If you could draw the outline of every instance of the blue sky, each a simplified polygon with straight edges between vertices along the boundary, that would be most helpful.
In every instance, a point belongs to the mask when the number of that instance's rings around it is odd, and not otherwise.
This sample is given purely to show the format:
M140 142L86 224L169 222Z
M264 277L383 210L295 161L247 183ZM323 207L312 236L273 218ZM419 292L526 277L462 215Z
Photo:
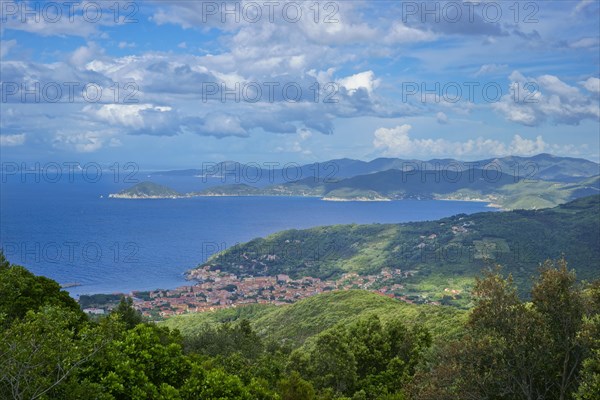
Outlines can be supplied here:
M61 2L0 2L1 63L0 146L2 161L137 162L142 169L192 167L206 161L311 162L343 157L365 159L380 157L427 158L450 157L469 160L514 154L529 155L543 152L598 160L600 144L600 47L600 6L598 0L521 2L411 1L278 2L162 1L109 1L82 1L66 6Z

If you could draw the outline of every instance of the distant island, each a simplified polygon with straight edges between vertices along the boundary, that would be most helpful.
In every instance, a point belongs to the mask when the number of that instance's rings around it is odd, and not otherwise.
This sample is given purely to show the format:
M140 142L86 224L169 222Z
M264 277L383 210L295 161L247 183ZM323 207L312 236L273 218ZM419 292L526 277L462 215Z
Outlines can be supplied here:
M137 184L130 188L115 194L109 194L109 198L126 199L168 199L166 198L174 199L178 198L189 197L178 192L166 186L146 181Z
M109 198L132 199L172 199L198 197L244 196L288 196L315 197L328 201L386 201L410 199L419 200L446 200L487 202L490 206L505 209L537 209L551 207L582 197L600 193L600 165L587 160L541 155L528 158L511 157L466 163L454 160L434 160L424 161L389 159L378 159L369 163L353 161L362 165L350 167L350 160L341 160L338 177L329 178L317 176L263 186L254 186L242 183L218 185L199 191L182 194L168 187L151 182L143 182L115 194L110 194ZM198 170L185 170L182 174L198 174ZM355 172L350 172L343 170L343 165ZM308 168L302 165L299 171ZM172 171L164 174L176 173Z

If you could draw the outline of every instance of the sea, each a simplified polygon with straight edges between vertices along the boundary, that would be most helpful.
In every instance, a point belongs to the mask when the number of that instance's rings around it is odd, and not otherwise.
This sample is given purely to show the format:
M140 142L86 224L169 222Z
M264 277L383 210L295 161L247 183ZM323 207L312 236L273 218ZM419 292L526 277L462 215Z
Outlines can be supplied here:
M108 198L109 194L133 185L108 176L93 181L76 176L58 180L27 176L2 176L0 187L0 245L9 261L26 267L35 274L47 276L66 286L72 296L100 293L129 293L135 290L169 289L188 284L184 272L201 264L214 253L239 243L287 229L299 229L335 224L398 223L412 221L433 220L461 213L467 214L493 210L481 202L414 200L379 202L337 202L305 197L216 197L133 200ZM191 176L158 176L147 175L146 179L167 185L181 191L198 190L219 183Z

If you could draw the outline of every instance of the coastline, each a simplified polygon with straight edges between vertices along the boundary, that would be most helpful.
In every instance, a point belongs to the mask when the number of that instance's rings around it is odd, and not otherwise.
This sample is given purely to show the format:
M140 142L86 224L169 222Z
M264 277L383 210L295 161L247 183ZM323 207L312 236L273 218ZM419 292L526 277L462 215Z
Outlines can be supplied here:
M507 211L510 209L506 209L501 205L499 204L494 202L494 200L488 199L474 198L476 199L468 199L446 198L435 198L432 200L449 201L471 202L484 203L488 203L486 207L499 209L499 210L503 211Z
M136 195L120 194L109 194L107 198L114 199L137 200L145 200L168 199L180 199L194 197L192 196L183 195L179 196L152 196L148 195L140 196Z
M320 199L324 201L339 202L382 202L393 201L392 199L386 198L370 198L364 197L350 198L328 197L323 197Z
M400 201L406 199L394 199L383 197L376 198L362 197L351 197L347 198L341 197L323 197L316 195L305 195L299 194L295 195L289 194L237 194L215 193L209 193L201 194L197 193L174 196L142 196L116 193L108 194L108 198L113 199L138 200L176 199L183 199L207 197L291 197L314 198L318 198L323 201L334 202L381 202ZM433 198L427 200L450 201L488 203L485 207L493 208L504 211L509 211L505 208L491 199L474 198L472 199L456 198Z

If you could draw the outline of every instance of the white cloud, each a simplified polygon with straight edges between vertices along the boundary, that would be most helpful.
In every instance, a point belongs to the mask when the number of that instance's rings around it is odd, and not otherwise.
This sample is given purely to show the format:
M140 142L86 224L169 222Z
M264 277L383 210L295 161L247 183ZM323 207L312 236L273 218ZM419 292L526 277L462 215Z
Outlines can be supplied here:
M536 78L524 76L515 70L510 76L510 93L506 94L497 102L492 104L492 108L501 113L510 121L529 126L536 126L547 121L558 124L576 125L586 119L597 120L600 116L600 106L598 97L581 92L577 87L569 85L553 75L543 75ZM585 82L586 90L589 86L594 91L595 80Z
M377 38L379 34L378 30L370 26L366 23L360 22L350 22L348 18L340 18L337 23L320 23L316 24L309 19L303 18L300 22L300 26L304 35L312 41L323 44L334 45L358 43L367 43ZM350 17L349 13L343 11L343 5L339 10L347 16L345 17Z
M97 108L93 106L86 106L82 111L108 124L121 126L135 130L148 130L153 131L167 127L172 117L172 108L167 106L157 106L150 104L106 104Z
M123 41L119 42L118 47L121 49L127 48L131 48L136 47L136 44L134 42L130 42Z
M480 67L480 68L475 74L475 76L489 75L492 74L506 70L509 66L505 64L485 64Z
M593 3L593 0L580 0L573 10L573 14L576 14L584 10L588 5Z
M123 17L116 23L113 11L104 7L96 14L98 7L90 8L90 1L70 2L52 2L52 6L44 8L44 3L30 1L18 3L10 0L3 0L3 10L18 10L13 13L6 13L2 17L2 29L23 31L46 37L55 36L65 37L63 36L89 37L93 35L101 37L105 35L100 32L100 27L112 26L123 22ZM15 5L9 8L10 3Z
M84 133L71 134L63 133L58 133L54 136L53 145L56 148L68 150L73 150L80 153L90 153L99 150L104 145L104 140L98 132L86 132Z
M384 42L390 44L411 43L435 40L437 38L435 34L429 31L424 31L419 29L408 27L404 24L399 22L395 22L392 26L387 34L384 39Z
M591 77L582 83L583 87L590 92L598 94L599 92L600 94L600 78Z
M24 144L26 139L26 135L23 133L19 134L5 135L0 135L0 146L10 147L19 146Z
M585 37L570 43L569 47L577 49L580 48L585 48L598 47L600 44L600 38L598 37Z
M0 58L2 58L6 56L15 45L16 47L17 41L14 39L10 40L5 40L7 41L1 40L0 43Z
M219 137L232 136L247 136L248 132L242 125L241 119L236 115L218 112L208 114L203 118L199 119L196 124L190 124L183 129L185 129L197 134Z
M378 87L380 83L380 79L375 79L374 72L369 70L364 72L349 76L338 80L338 83L343 87L351 94L361 88L365 89L370 94Z
M94 42L88 42L86 46L82 46L78 48L73 52L69 58L69 62L74 66L78 68L85 68L86 64L100 56L104 53L104 50Z
M413 157L420 156L444 156L459 157L482 156L533 155L550 151L556 153L571 154L576 155L578 151L576 147L553 145L545 142L541 136L531 139L524 138L519 135L515 135L510 143L505 143L498 140L488 139L480 137L462 142L456 141L450 141L440 138L415 139L410 137L409 133L412 128L412 125L405 124L392 128L379 128L374 133L373 146L385 155L394 157L403 156Z
M436 115L436 119L439 124L448 124L449 120L447 115L443 112L438 112Z

